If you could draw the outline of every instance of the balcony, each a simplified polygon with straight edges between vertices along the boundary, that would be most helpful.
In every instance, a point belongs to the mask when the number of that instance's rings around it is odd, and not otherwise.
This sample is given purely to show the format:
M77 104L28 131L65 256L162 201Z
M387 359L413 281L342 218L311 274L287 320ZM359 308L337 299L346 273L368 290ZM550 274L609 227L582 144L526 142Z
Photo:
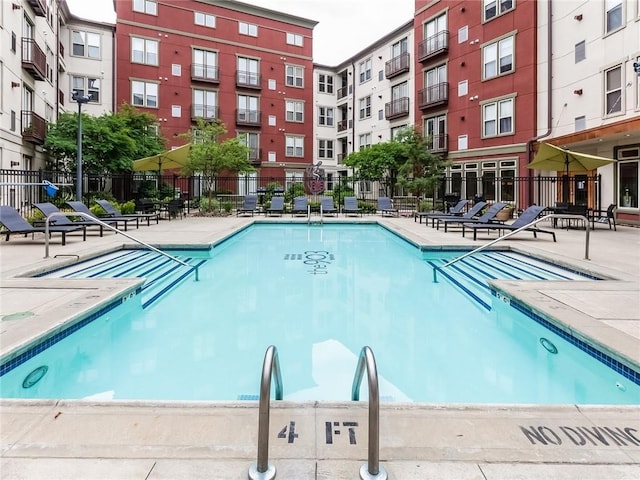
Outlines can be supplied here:
M261 118L261 112L257 110L238 109L236 112L236 125L249 126L261 126L262 123Z
M22 68L28 71L37 80L41 81L46 79L46 55L33 39L24 37L22 39Z
M21 115L22 137L24 141L37 145L43 145L45 140L47 129L47 125L45 119L41 117L32 111L28 110L22 110Z
M337 99L339 100L346 97L348 92L348 88L349 87L345 86L338 89L337 90Z
M192 120L196 120L198 118L205 120L210 120L214 119L219 118L218 106L213 106L201 104L193 104L192 109L191 116Z
M63 43L59 43L58 67L58 71L61 73L65 72L67 69L66 70L66 65L64 57L64 53L65 51Z
M341 154L337 154L337 164L340 165L344 165L344 159L346 158L347 154L343 153L339 153Z
M261 165L262 157L262 149L260 148L251 148L248 155L248 159L252 166L259 166Z
M385 78L389 79L409 71L410 69L410 56L408 52L404 52L390 60L385 63Z
M418 61L423 62L442 53L448 52L448 46L449 34L447 30L445 30L425 39L418 44Z
M385 104L385 118L388 120L394 119L406 116L409 114L409 97L403 97L392 101Z
M337 131L340 132L347 130L348 121L346 120L342 120L337 122Z
M446 104L448 100L449 85L448 82L442 82L423 89L418 92L418 102L419 108L423 109Z
M429 151L432 153L448 153L448 134L433 134L429 142Z
M236 74L236 86L244 88L256 89L261 90L261 75L255 72L237 71Z
M213 83L219 83L219 70L217 66L210 66L202 64L193 64L191 70L191 78L193 81Z
M30 5L35 14L35 15L45 17L47 12L46 0L26 0L26 3Z

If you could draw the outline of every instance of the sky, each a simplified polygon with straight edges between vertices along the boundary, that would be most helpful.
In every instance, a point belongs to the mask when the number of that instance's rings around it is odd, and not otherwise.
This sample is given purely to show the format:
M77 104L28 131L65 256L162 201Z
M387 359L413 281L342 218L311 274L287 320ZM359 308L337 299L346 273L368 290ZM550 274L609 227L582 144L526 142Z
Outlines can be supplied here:
M349 58L413 18L415 0L242 0L243 2L290 14L319 22L314 29L314 62L325 65L334 66ZM103 21L115 21L112 0L66 0L73 14L84 18Z

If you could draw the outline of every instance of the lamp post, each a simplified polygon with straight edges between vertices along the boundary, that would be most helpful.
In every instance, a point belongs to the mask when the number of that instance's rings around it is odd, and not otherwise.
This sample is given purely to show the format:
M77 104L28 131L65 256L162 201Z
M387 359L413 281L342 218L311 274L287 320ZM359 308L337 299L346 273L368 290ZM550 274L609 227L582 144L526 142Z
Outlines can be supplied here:
M78 116L77 139L77 171L76 175L77 179L76 190L76 201L82 201L82 111L82 104L89 102L91 96L85 95L81 95L74 91L71 98L78 103Z

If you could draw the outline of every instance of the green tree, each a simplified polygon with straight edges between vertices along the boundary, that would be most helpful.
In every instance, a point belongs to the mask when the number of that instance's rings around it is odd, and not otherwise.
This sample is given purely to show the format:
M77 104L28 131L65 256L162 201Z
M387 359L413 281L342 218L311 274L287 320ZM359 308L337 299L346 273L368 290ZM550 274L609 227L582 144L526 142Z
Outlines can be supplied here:
M222 173L234 174L255 171L248 158L250 150L246 145L243 138L233 137L222 140L227 133L225 125L218 120L206 122L202 119L198 119L196 128L190 132L181 135L188 138L191 144L187 165L182 170L183 174L190 175L197 173L202 175L208 187L209 204L213 196L215 180Z

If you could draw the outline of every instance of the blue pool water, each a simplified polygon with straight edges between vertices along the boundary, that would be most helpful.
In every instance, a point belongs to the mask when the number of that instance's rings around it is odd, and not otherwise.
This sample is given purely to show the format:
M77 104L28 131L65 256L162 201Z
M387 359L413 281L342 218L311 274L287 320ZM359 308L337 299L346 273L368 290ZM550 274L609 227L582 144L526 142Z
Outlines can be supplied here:
M175 400L232 400L257 398L264 350L271 344L278 346L286 400L349 400L358 352L366 344L375 352L380 378L380 393L383 400L458 403L521 403L640 404L640 386L490 294L480 301L442 277L434 284L431 265L460 253L424 253L380 226L321 225L253 225L206 253L180 252L181 256L212 257L200 266L200 281L188 278L145 309L137 296L115 308L0 377L1 397ZM498 256L485 258L486 268L501 263ZM567 281L593 281L567 273ZM513 267L501 267L507 275Z

